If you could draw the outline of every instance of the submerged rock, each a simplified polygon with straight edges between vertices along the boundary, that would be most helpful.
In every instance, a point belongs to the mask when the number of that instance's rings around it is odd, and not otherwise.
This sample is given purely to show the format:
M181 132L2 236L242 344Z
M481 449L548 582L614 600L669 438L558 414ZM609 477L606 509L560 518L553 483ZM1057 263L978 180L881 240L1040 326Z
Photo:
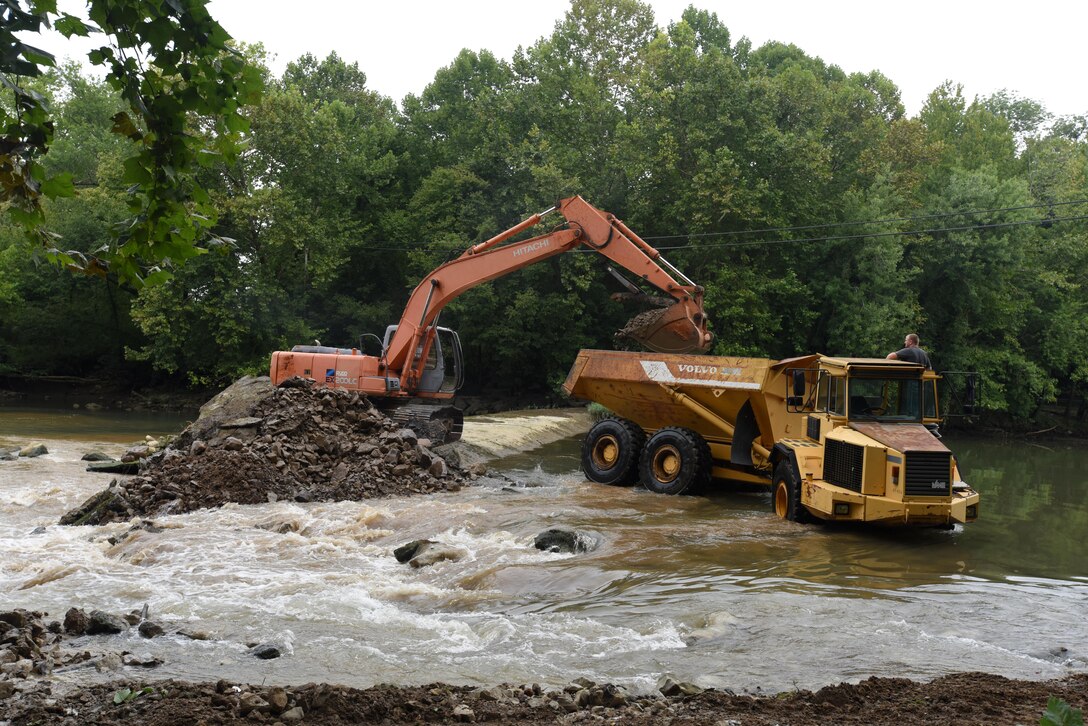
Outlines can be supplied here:
M538 534L534 540L534 546L540 550L559 553L582 553L595 549L597 542L591 537L569 530L554 528Z
M18 456L24 458L32 458L44 455L49 453L48 450L44 444L36 443L24 447L18 451Z
M430 543L418 549L416 554L407 563L414 568L420 568L430 566L442 561L459 561L469 554L462 548L436 543Z
M260 659L274 659L281 656L281 651L275 645L268 643L263 643L255 646L249 651L249 654Z
M91 462L108 462L116 460L100 451L92 451L84 454L81 458L81 460Z

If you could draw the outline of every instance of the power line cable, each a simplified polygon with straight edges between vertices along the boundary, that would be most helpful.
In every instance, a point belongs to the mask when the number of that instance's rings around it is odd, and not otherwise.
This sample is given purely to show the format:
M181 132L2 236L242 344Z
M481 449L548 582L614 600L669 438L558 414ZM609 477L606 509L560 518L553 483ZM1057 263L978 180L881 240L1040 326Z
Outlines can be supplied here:
M802 226L779 227L742 231L730 231L677 235L642 237L645 241L675 239L700 239L772 232L800 231L804 230L893 223L988 213L1015 211L1038 208L1088 204L1088 199L1075 201L945 213L908 217ZM849 239L867 237L923 234L932 232L957 231L1007 226L1019 226L1082 220L1085 216L1068 216L1064 217L1047 217L1017 222L1001 223L986 225L976 224L954 227L849 235L832 235L794 240L787 239L771 240L756 240L732 243L689 245L657 246L659 250L703 249L713 247L746 246L792 242L824 241L834 239ZM413 247L397 246L367 246L366 251L386 251L395 252L458 251L464 247L446 247L429 243ZM382 241L386 245L396 245L389 241ZM580 248L579 251L592 251Z
M1063 206L1088 204L1088 199L1070 201L978 210L968 210L907 217L828 223L816 225L774 227L750 230L740 230L698 233L682 235L667 235L643 237L645 241L658 240L731 236L775 232L797 231L835 227L915 221L948 217L973 215Z
M1033 219L1003 223L979 224L951 227L855 234L851 235L835 235L797 239L760 240L701 244L697 246L690 245L658 246L659 251L668 250L672 251L695 250L714 248L755 246L760 245L806 243L833 241L847 241L859 239L895 236L913 236L946 232L1004 228L1062 222L1088 220L1088 215Z

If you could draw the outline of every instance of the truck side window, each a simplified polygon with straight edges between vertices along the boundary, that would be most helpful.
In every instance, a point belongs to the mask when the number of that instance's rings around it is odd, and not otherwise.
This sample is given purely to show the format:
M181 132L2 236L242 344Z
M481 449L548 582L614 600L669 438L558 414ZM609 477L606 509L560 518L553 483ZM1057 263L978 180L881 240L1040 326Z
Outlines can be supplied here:
M922 388L923 392L923 418L937 418L936 405L936 398L937 394L936 387L936 379L929 381L925 381Z
M845 415L846 381L844 377L831 377L828 382L829 384L828 411L833 414L838 415Z

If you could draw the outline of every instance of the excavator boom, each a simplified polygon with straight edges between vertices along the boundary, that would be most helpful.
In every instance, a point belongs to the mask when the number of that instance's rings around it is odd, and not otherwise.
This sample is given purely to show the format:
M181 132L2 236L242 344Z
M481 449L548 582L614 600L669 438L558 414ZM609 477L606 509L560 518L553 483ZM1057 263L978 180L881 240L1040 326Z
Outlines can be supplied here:
M396 326L389 329L382 356L368 356L357 350L304 345L272 354L270 373L274 385L295 375L313 379L320 385L358 390L378 399L451 398L457 385L442 381L441 359L451 348L460 353L457 335L435 325L443 308L466 290L543 260L584 245L655 288L673 302L665 309L641 314L621 332L657 352L671 353L707 351L713 339L703 307L703 290L667 262L659 252L639 237L618 219L575 196L561 200L555 207L530 217L495 237L467 249L463 254L433 270L413 291ZM508 240L541 222L544 216L558 211L566 221L550 232L514 243ZM441 332L452 336L444 345L435 340Z
M467 289L583 245L599 253L674 299L672 306L663 312L654 311L654 320L645 320L638 326L628 326L626 333L656 352L702 352L708 350L713 340L702 305L703 291L674 268L653 248L612 215L597 209L577 195L560 201L556 207L532 216L492 239L470 248L459 257L437 268L415 288L406 306L397 330L386 351L387 363L391 370L411 373L426 355L426 338L439 314L447 304ZM566 220L566 225L549 233L507 245L501 244L519 233L540 223L544 216L558 210ZM404 381L401 388L411 388L410 381Z

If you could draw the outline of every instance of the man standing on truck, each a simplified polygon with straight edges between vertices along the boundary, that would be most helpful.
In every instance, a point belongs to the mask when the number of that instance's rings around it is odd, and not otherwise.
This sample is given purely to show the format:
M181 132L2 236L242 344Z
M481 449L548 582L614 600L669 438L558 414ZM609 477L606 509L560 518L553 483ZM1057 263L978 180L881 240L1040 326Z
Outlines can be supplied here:
M903 349L888 354L886 358L890 360L901 360L923 365L927 369L933 369L928 355L925 350L919 347L919 336L915 333L908 333L905 338Z

